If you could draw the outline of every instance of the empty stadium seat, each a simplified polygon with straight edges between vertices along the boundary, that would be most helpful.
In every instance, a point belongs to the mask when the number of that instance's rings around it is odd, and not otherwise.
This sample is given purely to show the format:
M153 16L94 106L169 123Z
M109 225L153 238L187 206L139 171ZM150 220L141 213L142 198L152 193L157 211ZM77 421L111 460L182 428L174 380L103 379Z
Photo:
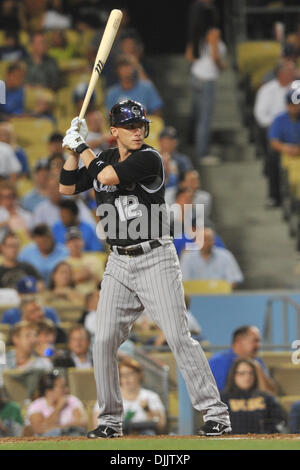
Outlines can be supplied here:
M285 395L295 395L299 394L300 388L300 370L298 365L289 364L291 365L287 365L275 366L272 370L272 376L279 388L278 392L280 396Z
M15 133L17 137L17 140L20 146L25 148L31 145L44 144L48 142L48 138L55 128L53 123L48 119L29 117L22 117L18 118L14 117L11 121L14 127Z
M243 75L251 74L253 71L257 70L260 66L264 66L268 65L270 69L274 66L281 55L281 44L275 41L247 41L237 44L237 63L239 72Z
M68 368L68 383L70 394L74 395L82 401L93 401L95 402L97 398L96 385L93 368L86 369Z
M164 127L164 122L162 118L154 115L148 115L147 118L151 121L150 128L149 136L145 139L145 143L157 149L158 149L159 145L159 136Z
M45 370L34 369L30 370L9 369L5 369L2 373L3 379L3 383L8 396L10 400L16 401L18 403L23 403L27 399L31 399L37 387L38 382L40 377L45 373Z
M281 365L291 364L291 352L287 351L262 351L257 355L261 358L262 358L269 370L276 366Z
M286 396L283 396L279 398L280 403L288 415L290 412L290 411L292 404L298 401L300 401L300 395L290 395Z
M190 280L188 281L184 281L183 284L185 293L189 295L202 294L227 294L232 292L232 286L228 282L221 280Z

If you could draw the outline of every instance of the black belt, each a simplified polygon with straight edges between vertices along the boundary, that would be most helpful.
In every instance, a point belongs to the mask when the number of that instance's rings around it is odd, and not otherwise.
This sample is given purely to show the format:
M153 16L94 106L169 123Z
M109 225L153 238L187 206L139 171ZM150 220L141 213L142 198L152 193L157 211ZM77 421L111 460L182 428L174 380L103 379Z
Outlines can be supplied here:
M141 245L137 245L139 246L128 248L115 247L119 255L135 256L139 256L145 253L142 246ZM157 240L155 240L150 242L150 246L151 250L163 245Z

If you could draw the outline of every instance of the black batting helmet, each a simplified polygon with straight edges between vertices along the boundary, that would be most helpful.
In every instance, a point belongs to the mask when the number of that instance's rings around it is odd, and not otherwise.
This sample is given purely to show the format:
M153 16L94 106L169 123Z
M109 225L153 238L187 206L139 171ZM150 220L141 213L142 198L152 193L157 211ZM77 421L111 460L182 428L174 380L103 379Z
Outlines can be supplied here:
M139 102L129 99L117 103L111 108L110 115L110 125L116 127L137 122L144 122L145 126L145 138L149 135L149 124L151 121L146 118L146 113L144 108Z

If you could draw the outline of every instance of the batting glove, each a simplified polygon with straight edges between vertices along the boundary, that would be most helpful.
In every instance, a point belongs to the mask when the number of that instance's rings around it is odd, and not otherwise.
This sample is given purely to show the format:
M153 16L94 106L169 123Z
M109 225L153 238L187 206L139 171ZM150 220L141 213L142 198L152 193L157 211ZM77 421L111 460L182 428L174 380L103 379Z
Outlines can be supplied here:
M86 140L87 136L89 131L85 119L79 119L79 117L75 117L71 122L71 126L70 127L66 132L66 134L73 133L71 132L77 131L81 135L84 140Z
M62 142L63 147L67 148L79 154L83 152L85 149L89 148L85 141L78 131L73 130L72 132L67 133Z

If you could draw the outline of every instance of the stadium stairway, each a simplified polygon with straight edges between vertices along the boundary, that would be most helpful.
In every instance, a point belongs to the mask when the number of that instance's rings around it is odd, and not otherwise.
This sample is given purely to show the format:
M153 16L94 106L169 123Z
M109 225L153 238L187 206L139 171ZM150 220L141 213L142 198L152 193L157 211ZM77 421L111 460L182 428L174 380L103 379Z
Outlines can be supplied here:
M256 159L254 145L250 141L248 129L244 127L241 111L240 94L234 69L228 60L228 69L222 73L218 83L215 115L213 127L211 154L221 157L222 161L221 165L200 167L202 186L213 194L214 208L213 218L217 231L227 246L237 258L245 276L245 281L241 288L259 289L300 288L300 257L296 250L295 240L289 237L287 224L283 221L281 209L266 210L267 183L262 173L262 162ZM175 126L180 132L180 149L193 157L192 148L188 143L191 102L191 92L188 85L189 67L183 55L154 57L153 63L158 72L156 83L161 93L165 103L164 119L167 124Z

